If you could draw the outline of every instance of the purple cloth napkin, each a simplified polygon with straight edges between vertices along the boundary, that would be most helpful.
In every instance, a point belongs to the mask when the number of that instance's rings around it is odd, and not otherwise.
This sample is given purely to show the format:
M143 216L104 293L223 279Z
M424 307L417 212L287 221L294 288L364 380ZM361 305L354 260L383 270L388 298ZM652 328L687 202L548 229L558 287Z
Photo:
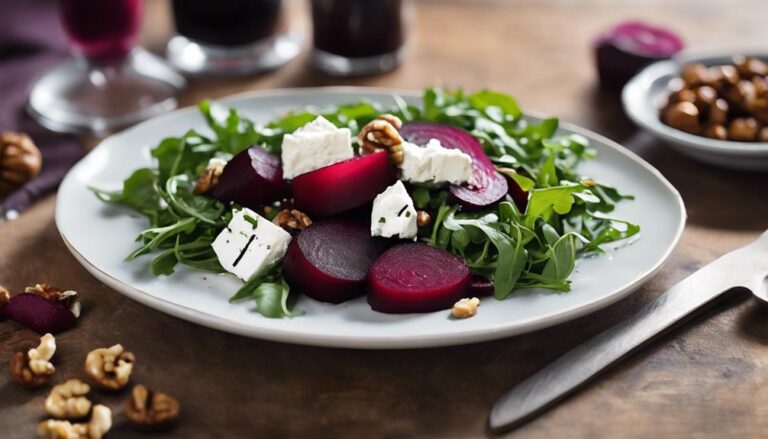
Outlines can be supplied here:
M56 0L0 0L0 130L20 131L28 134L43 153L43 166L39 176L0 201L0 219L5 217L12 218L39 199L56 189L66 173L84 154L85 150L75 136L51 132L38 124L27 115L25 107L28 95L35 78L68 57L67 39L59 23Z

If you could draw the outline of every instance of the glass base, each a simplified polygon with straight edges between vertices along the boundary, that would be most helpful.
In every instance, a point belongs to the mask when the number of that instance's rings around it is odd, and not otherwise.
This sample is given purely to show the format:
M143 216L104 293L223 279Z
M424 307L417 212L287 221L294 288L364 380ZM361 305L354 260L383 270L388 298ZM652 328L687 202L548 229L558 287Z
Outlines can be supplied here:
M285 64L297 56L300 50L299 38L291 33L286 33L251 45L234 47L214 46L192 40L180 35L172 36L167 45L167 58L174 67L185 74L194 75L235 75L255 73L275 69Z
M314 48L311 54L311 62L314 67L328 74L340 76L349 76L373 74L392 70L398 66L402 60L403 48L387 54L365 57L353 58L337 55Z
M175 109L178 104L176 96L186 85L184 78L169 67L159 58L141 49L134 49L125 60L109 64L94 64L83 58L74 58L46 73L35 82L30 94L27 107L29 114L42 125L54 131L63 132L86 133L101 135Z

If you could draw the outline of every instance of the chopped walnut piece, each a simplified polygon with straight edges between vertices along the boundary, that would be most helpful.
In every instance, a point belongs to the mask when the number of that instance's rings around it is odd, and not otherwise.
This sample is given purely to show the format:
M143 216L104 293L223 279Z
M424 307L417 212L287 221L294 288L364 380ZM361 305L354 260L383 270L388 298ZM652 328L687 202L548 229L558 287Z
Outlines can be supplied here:
M207 166L203 174L199 177L193 190L194 194L203 194L208 192L218 184L220 178L223 173L226 163L224 160L212 159Z
M312 224L312 220L307 215L300 211L295 209L283 209L274 218L273 222L284 229L290 231L299 231L308 227Z
M32 140L28 135L16 132L6 131L0 133L0 199L14 189L36 177L39 173L42 165L42 156L39 150Z
M420 210L418 211L417 212L417 226L420 227L426 227L430 225L431 223L431 216L426 211Z
M86 384L76 379L70 379L64 383L54 386L49 395L45 401L45 410L52 416L56 418L77 419L87 416L91 408L91 403L87 397L90 387Z
M49 300L58 301L62 303L77 318L79 318L81 311L81 305L77 291L69 290L62 290L61 288L47 284L37 284L33 287L28 287L25 289L25 293L34 294Z
M11 374L16 381L28 388L36 388L45 385L48 381L50 376L55 372L55 368L50 361L55 353L56 349L55 338L49 333L42 336L38 347L30 349L27 353L19 352L15 353L10 362L10 370Z
M133 388L131 397L125 406L124 413L129 422L138 429L147 430L157 430L171 426L178 418L180 410L180 405L176 399L164 393L151 390L142 385L137 385Z
M452 315L457 318L461 319L471 317L475 315L480 304L480 300L475 297L471 298L464 298L455 303L451 311Z
M404 141L398 130L402 125L400 119L393 115L385 114L370 122L363 127L358 134L358 141L363 152L367 153L371 153L382 150L388 151L392 162L397 165L402 163L404 155L402 145Z
M124 387L129 381L135 359L133 353L124 350L123 345L117 344L107 348L102 348L96 349L88 353L85 363L85 372L93 381L98 387L108 390L118 390Z
M50 419L40 422L37 427L36 434L39 439L100 439L112 428L112 414L110 409L103 405L95 405L93 409L92 415L88 423L72 423L65 421Z

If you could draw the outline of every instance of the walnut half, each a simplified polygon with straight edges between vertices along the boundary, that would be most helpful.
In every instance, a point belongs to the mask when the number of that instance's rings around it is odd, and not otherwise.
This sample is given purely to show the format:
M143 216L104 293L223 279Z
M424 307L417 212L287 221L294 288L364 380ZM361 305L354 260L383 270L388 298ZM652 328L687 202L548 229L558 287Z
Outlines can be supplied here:
M152 391L142 385L137 385L133 388L131 397L125 406L124 413L129 422L135 427L142 430L156 430L169 427L175 423L178 418L180 411L180 405L176 399L164 393L160 392Z
M49 395L45 401L45 410L52 416L56 418L76 419L86 417L90 411L91 407L91 403L87 396L90 390L88 385L76 379L70 379L64 383L54 386Z
M396 116L389 114L382 114L375 119L364 126L358 134L358 142L363 153L371 153L382 150L388 151L391 160L393 164L398 165L402 163L404 158L403 147L404 140L398 131L402 126L402 121Z
M6 131L0 133L0 197L3 197L16 188L36 177L40 172L42 165L42 157L41 153L30 137L25 134L16 132Z
M55 353L56 349L55 339L52 334L48 333L40 337L40 344L35 348L31 349L27 352L17 352L12 358L10 364L10 371L13 378L18 382L28 388L36 388L45 385L48 381L51 375L55 372L55 368L50 361Z
M273 223L288 231L299 231L308 227L312 224L312 220L304 213L295 209L284 209L278 213L273 220Z
M123 345L117 344L107 348L102 348L96 349L88 353L85 362L85 371L89 378L99 387L106 390L118 390L124 387L129 381L135 359L133 353L124 350Z
M95 405L91 417L88 423L77 423L73 424L68 421L50 419L40 422L37 427L36 434L39 439L100 439L112 428L112 414L110 409L103 405Z

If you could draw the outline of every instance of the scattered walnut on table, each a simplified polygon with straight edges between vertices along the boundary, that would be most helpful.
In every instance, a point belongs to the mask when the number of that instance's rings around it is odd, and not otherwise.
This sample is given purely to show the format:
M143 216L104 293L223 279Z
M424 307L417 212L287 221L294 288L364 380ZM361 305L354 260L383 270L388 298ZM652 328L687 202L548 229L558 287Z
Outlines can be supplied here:
M10 364L10 370L11 374L16 381L28 388L37 388L45 385L48 381L51 375L55 372L55 368L50 361L55 353L56 349L55 339L52 334L48 333L41 337L38 347L31 349L27 352L17 352L12 358Z
M61 288L47 284L37 284L33 287L27 287L25 290L26 293L35 294L49 300L58 301L62 303L77 318L79 318L81 311L81 305L77 291L69 290L62 290Z
M40 422L37 427L36 434L39 439L100 439L112 428L112 414L110 409L103 405L95 405L91 417L88 423L73 423L66 421L50 419Z
M23 133L8 131L0 132L0 199L16 188L36 177L40 172L42 165L42 156L40 151L29 136Z
M85 365L85 371L89 378L99 387L106 390L118 390L123 388L129 381L135 360L135 356L131 352L125 351L122 345L117 344L107 348L101 348L93 350L87 354Z
M402 145L404 141L398 130L402 127L402 121L396 116L389 114L383 114L378 117L364 126L358 134L358 140L361 150L366 153L371 153L383 150L388 151L392 163L398 165L402 163L404 155Z
M90 411L91 407L91 403L87 396L90 390L88 385L76 379L70 379L64 383L54 386L49 395L45 401L45 410L52 416L56 418L77 419L86 417Z
M288 231L299 231L308 227L312 224L312 220L307 215L300 211L295 209L284 209L278 213L273 220L273 223Z
M475 297L470 298L464 298L455 303L451 311L452 315L457 318L461 319L471 317L475 315L480 304L480 300Z
M135 427L142 430L156 430L169 427L177 421L180 411L180 405L176 399L164 393L151 390L142 385L137 385L133 388L131 397L125 406L124 413L129 422Z

